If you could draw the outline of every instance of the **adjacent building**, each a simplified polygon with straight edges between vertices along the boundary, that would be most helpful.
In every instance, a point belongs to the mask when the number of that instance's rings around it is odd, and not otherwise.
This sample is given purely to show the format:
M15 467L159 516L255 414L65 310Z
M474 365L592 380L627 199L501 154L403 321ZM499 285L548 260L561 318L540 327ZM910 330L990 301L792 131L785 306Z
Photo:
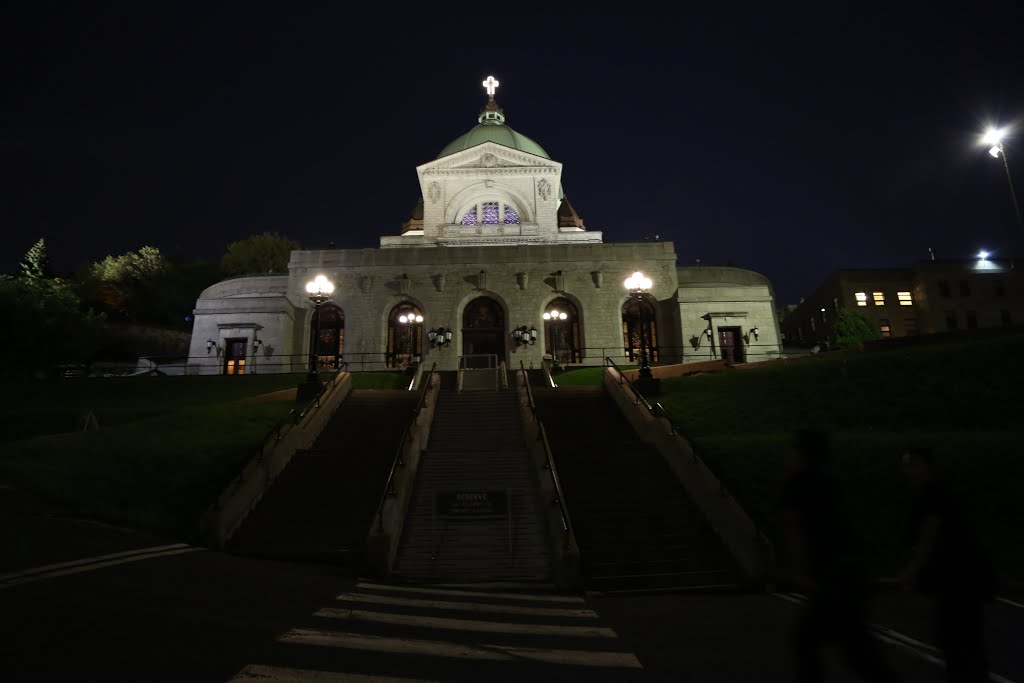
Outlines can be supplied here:
M867 317L883 337L900 336L982 328L1004 327L1024 323L1024 277L1016 266L1018 259L985 258L967 259L935 259L921 261L908 268L862 269L839 269L780 321L786 343L813 345L829 340L837 314L842 308L851 309Z

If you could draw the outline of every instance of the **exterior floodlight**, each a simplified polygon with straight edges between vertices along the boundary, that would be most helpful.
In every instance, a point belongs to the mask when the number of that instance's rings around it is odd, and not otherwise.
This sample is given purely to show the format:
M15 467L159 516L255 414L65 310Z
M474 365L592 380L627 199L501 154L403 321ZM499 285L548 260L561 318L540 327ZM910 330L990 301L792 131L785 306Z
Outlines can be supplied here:
M997 145L990 148L988 152L992 157L997 158L999 157L1001 150L1001 145Z
M309 368L307 382L319 382L318 368L320 336L320 320L319 309L322 304L329 299L334 290L334 284L323 274L317 276L305 286L309 299L314 305L316 326L315 335L311 341Z
M980 250L978 256L979 260L983 261L987 260L990 254L986 251L984 250Z
M624 281L625 288L632 291L641 290L647 290L651 288L652 284L652 280L644 276L642 272L637 271Z
M311 281L306 284L306 289L307 293L313 295L317 294L329 296L334 290L334 285L323 275L318 275Z
M999 128L989 127L981 138L982 143L991 146L987 152L994 158L1002 158L1016 218L1022 228L1024 228L1024 214L1019 203L1010 170L1006 149L1003 142L1010 131L1008 127Z

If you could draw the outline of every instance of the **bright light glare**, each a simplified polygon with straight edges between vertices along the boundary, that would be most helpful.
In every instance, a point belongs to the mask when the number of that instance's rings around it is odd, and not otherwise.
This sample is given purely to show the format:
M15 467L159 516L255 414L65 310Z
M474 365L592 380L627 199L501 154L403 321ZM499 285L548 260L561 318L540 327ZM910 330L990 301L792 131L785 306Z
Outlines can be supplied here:
M416 315L415 318L415 322L420 323L422 323L424 319L422 315Z
M321 294L330 295L334 290L334 285L323 275L318 275L311 281L306 284L306 291L310 294Z
M989 127L986 131L982 139L983 144L999 146L1005 137L1007 132L1007 128L999 128Z
M624 286L630 290L648 290L652 285L652 280L644 276L642 272L637 271L624 281Z
M565 312L561 312L560 314L559 312L559 318L560 320L564 320L567 319L567 315Z
M988 152L993 158L998 158L1001 151L1001 146L997 145L990 148Z
M409 318L404 314L399 316L399 322L404 324L408 322Z
M547 312L546 311L543 315L543 319L546 320L550 320L551 318L551 314Z
M978 256L979 260L983 261L988 259L989 255L990 255L988 251L982 250L980 250Z

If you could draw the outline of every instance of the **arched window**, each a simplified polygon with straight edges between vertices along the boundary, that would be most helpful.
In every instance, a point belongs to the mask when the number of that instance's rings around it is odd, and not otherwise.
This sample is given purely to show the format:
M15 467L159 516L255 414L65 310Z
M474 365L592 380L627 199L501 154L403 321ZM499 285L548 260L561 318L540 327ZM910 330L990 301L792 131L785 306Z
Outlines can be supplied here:
M645 297L640 301L632 295L625 303L622 310L622 326L623 330L625 355L630 362L638 362L641 355L641 328L643 328L645 344L648 354L649 362L659 362L659 357L656 310L649 298Z
M505 345L506 335L504 310L498 302L489 297L481 296L467 303L463 310L462 321L462 336L463 354L466 358L467 367L495 367L492 363L505 358ZM475 355L475 359L468 358Z
M317 363L320 368L339 368L342 361L344 342L344 324L345 318L343 310L334 304L326 303L318 307L318 313L311 319L311 340L316 336L317 324L316 315L319 315L319 338L316 344Z
M578 363L582 360L582 352L580 338L580 323L577 309L571 301L563 297L554 300L548 304L543 315L545 339L545 353L558 362L563 364Z
M478 203L468 208L463 215L460 224L465 226L506 224L504 225L520 224L519 213L513 206L502 201L490 200Z
M386 367L401 368L409 366L413 361L418 361L422 353L423 336L422 332L423 314L413 303L404 302L395 306L389 313L386 353Z

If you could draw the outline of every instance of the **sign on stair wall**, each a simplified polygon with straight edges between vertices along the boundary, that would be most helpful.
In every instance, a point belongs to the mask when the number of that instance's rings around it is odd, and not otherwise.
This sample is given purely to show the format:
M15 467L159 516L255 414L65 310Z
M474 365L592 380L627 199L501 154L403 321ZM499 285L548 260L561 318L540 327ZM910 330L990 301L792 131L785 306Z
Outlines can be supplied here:
M435 492L434 497L435 516L453 519L506 515L508 511L508 499L507 492L503 490L496 491L465 491Z

